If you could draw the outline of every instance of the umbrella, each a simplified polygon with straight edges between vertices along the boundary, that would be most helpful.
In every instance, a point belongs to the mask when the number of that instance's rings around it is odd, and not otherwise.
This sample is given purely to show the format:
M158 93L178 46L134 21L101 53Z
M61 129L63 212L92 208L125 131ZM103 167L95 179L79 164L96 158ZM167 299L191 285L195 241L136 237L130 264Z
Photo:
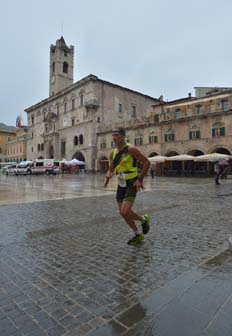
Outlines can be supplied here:
M83 161L78 160L78 159L75 158L70 161L67 161L66 164L69 165L83 165L87 164Z
M229 162L225 160L220 160L218 164L224 166L230 165L229 164Z
M198 156L194 158L194 161L211 161L211 162L223 160L227 160L232 159L232 156L230 155L218 153L210 153L212 154L207 154Z
M194 160L195 157L190 155L184 154L180 155L179 155L168 157L165 159L168 161L187 161Z
M165 156L157 155L158 156L150 157L148 158L151 163L154 163L165 162L166 158Z

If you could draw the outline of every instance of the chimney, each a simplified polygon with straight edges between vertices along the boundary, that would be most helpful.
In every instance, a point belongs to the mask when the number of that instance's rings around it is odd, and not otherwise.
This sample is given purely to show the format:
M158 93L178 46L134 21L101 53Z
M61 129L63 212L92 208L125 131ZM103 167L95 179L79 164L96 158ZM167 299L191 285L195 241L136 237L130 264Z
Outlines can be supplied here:
M191 93L188 93L188 97L191 98Z

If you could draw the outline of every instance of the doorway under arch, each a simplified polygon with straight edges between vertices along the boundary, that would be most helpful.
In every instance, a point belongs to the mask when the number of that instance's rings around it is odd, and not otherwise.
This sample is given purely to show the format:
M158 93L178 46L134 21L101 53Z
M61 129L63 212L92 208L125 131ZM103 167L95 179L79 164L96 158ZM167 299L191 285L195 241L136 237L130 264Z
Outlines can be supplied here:
M101 173L104 173L108 171L109 167L109 161L107 157L103 156L99 159L98 164L98 168Z
M54 148L52 144L50 144L49 149L49 159L54 159Z
M72 157L73 160L74 158L81 161L85 162L85 158L83 154L79 151L77 153L76 151Z

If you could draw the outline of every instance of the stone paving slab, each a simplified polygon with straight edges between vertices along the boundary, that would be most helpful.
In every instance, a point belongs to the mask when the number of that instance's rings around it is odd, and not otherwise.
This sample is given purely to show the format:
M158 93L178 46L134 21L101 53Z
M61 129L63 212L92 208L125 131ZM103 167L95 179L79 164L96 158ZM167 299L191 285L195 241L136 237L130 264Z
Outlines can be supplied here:
M138 320L149 328L156 312L157 306L163 307L170 305L174 299L173 294L190 288L195 277L201 277L201 272L196 270L189 280L181 281L181 276L188 277L189 272L206 260L224 250L228 236L231 232L231 182L225 182L221 188L215 188L211 180L194 181L186 180L150 181L150 190L139 194L136 205L143 213L150 212L152 221L151 232L147 235L144 243L136 247L130 247L126 243L131 233L117 213L113 194L102 196L49 201L36 203L7 204L0 206L1 230L0 245L0 328L8 335L85 335L119 335L130 332ZM151 314L146 315L136 309L145 297L150 300ZM159 295L159 304L152 303L152 295L160 293L163 288L169 288L169 295ZM134 318L129 325L125 320L126 313Z

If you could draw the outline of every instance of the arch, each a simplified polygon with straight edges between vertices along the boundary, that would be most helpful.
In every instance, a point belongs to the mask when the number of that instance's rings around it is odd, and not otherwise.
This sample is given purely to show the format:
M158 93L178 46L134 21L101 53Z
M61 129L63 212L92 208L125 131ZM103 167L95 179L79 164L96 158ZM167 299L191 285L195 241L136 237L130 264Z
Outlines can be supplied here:
M76 151L72 157L72 159L76 158L77 160L84 161L85 163L85 158L83 154L79 151L77 153Z
M224 146L216 146L212 148L209 152L210 153L217 153L231 155L231 151L227 148Z
M159 155L161 155L156 152L152 152L147 156L149 157L153 157Z
M63 62L63 73L68 73L68 63L67 62Z
M109 167L109 159L105 156L101 156L98 161L98 168L100 172L104 173L108 171Z
M44 157L43 156L39 156L38 159L44 159Z
M206 154L205 153L199 149L193 149L186 151L186 154L194 156L198 156Z
M169 157L181 154L174 150L170 150L166 152L165 156Z

